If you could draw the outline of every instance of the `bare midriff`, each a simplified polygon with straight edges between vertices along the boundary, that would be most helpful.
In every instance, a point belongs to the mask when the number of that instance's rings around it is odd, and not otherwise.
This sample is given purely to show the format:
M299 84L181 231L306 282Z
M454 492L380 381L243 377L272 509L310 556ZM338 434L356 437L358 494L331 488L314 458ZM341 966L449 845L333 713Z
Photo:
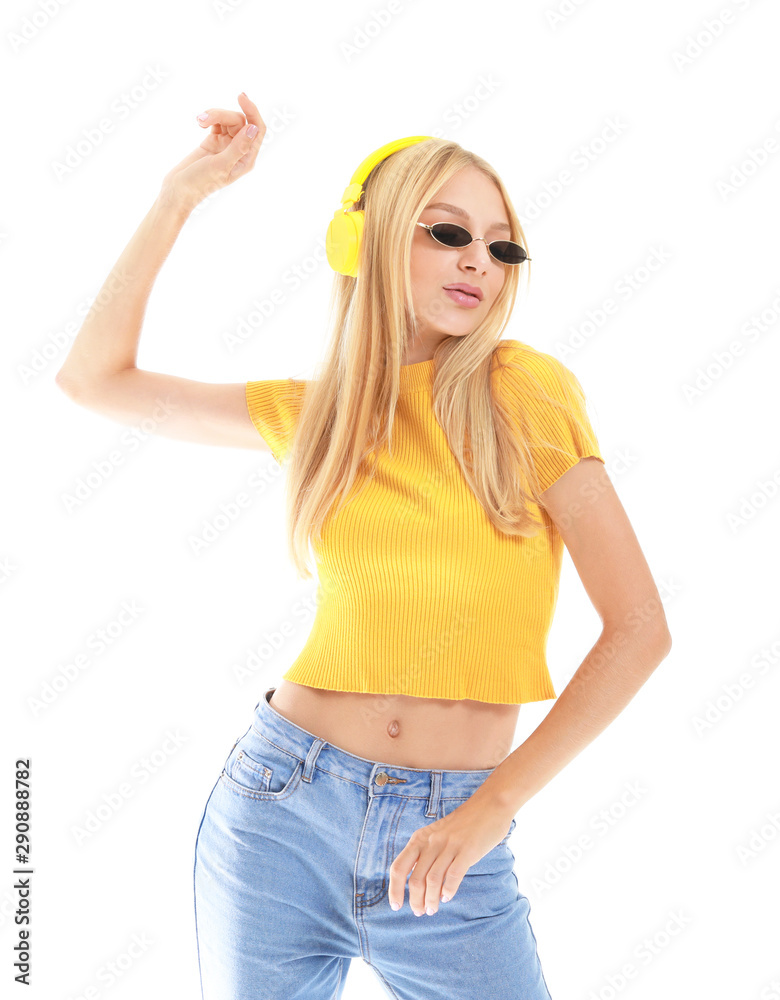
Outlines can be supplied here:
M408 767L450 770L482 770L497 767L511 753L520 707L516 704L497 704L468 700L442 700L403 695L380 695L327 690L280 680L268 703L283 717L332 745L369 760Z

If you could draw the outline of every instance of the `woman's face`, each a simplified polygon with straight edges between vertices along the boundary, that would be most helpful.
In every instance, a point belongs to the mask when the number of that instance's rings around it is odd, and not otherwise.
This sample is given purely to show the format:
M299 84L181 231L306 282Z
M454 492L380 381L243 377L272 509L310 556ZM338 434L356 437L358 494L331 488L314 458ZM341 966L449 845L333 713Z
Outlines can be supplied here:
M411 278L414 310L419 329L419 337L410 347L410 357L432 357L437 346L446 336L466 336L483 320L502 288L507 266L492 257L484 241L476 239L465 248L448 248L438 243L425 228L415 226L411 248ZM501 194L490 178L477 168L471 166L462 169L440 189L423 210L418 220L423 223L450 222L464 227L475 237L484 237L486 241L510 238L509 222ZM461 304L445 290L445 286L465 284L482 292L482 300L469 299L472 305Z

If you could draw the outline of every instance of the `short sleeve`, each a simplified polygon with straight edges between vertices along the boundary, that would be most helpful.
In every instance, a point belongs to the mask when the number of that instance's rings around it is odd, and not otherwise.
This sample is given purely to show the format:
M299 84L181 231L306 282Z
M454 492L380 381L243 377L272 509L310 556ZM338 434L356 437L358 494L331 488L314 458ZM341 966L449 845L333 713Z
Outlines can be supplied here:
M512 341L516 348L507 353L506 361L519 363L523 370L507 367L502 368L501 379L503 397L516 431L529 446L533 458L541 492L547 489L582 458L594 456L604 463L596 435L587 412L585 395L577 378L562 362L550 355Z
M251 381L246 383L246 399L249 415L254 425L269 447L276 461L281 465L290 450L302 405L305 382L288 378L279 380Z

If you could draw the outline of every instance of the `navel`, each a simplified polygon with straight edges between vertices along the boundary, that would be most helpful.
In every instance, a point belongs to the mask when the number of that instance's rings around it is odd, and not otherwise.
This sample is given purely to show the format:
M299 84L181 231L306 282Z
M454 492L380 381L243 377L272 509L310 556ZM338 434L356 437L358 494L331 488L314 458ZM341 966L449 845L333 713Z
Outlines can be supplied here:
M387 730L388 734L392 737L397 737L400 732L400 726L398 720L393 720L388 723Z

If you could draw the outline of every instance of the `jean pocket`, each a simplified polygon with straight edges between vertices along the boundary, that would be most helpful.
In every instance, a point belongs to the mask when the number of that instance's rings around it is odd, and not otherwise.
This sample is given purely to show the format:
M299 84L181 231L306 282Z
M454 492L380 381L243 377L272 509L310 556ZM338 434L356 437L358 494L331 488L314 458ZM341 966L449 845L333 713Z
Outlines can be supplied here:
M243 795L260 799L279 799L290 795L300 783L304 761L273 743L252 727L235 745L227 759L221 777L231 789Z

